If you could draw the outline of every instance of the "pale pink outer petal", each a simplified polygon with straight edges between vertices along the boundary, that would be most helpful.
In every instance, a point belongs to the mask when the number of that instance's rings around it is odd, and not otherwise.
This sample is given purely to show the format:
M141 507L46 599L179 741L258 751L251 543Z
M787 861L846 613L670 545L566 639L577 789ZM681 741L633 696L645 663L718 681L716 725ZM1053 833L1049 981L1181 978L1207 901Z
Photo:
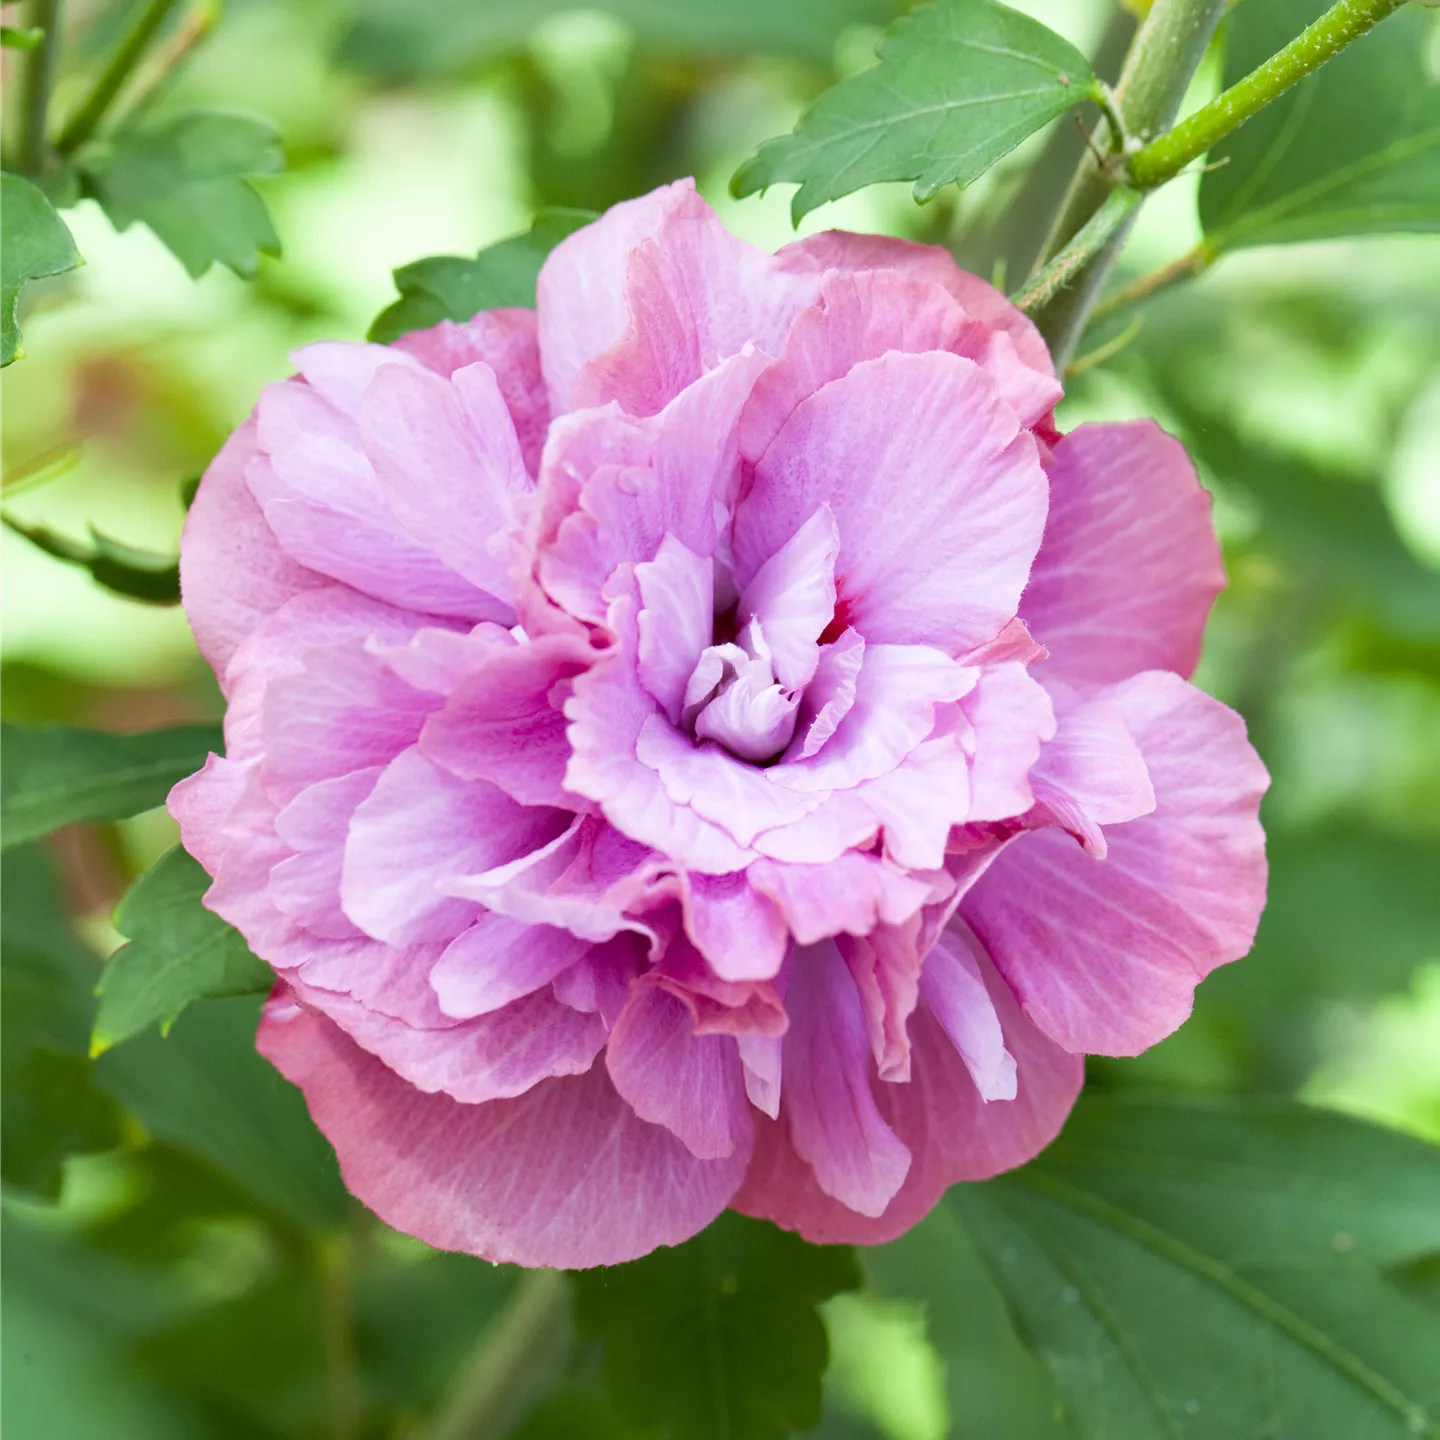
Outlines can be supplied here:
M483 360L495 374L517 436L528 474L538 474L539 460L550 418L549 402L541 372L536 312L524 308L504 308L480 313L466 323L443 321L430 329L408 333L395 341L392 348L414 355L423 365L448 379L456 370Z
M597 220L559 242L538 273L536 306L541 362L553 414L559 416L572 409L575 383L586 363L623 339L631 322L624 283L633 251L659 228L663 216L694 192L693 181L687 178L611 207Z
M1211 515L1211 504L1182 445L1150 421L1080 426L1060 440L1047 467L1052 485L1046 533L1019 611L1036 639L1050 651L1043 672L1086 684L1109 683L1148 669L1169 669L1187 677L1195 669L1207 615L1226 578Z
M920 974L920 996L966 1065L982 1101L1012 1101L1017 1095L1016 1064L1006 1047L1001 1021L987 991L980 964L983 953L963 922L956 921L942 932L927 954Z
M829 503L839 527L842 544L836 565L837 617L861 631L867 643L928 643L952 655L991 639L1014 614L1044 527L1048 488L1034 438L1021 427L988 375L972 362L945 353L891 354L858 365L799 404L755 467L753 482L738 501L733 528L736 582L742 586L822 503Z
M792 1144L784 1123L758 1119L755 1154L744 1184L732 1203L736 1209L796 1231L813 1243L882 1244L916 1225L952 1183L987 1178L1024 1164L1056 1136L1083 1084L1083 1059L1064 1052L1025 1019L1014 998L986 961L980 967L1009 1050L1017 1064L1017 1097L1011 1101L983 1102L964 1061L923 1003L911 1018L912 1078L906 1083L871 1082L882 1115L913 1156L905 1182L878 1218L857 1214L825 1193Z
M778 355L792 317L814 299L817 278L778 266L774 257L731 234L694 190L677 192L672 188L673 203L667 205L653 232L629 254L623 291L630 319L623 340L591 359L577 378L571 402L576 408L616 401L630 414L654 414L718 363L751 345L769 355Z
M725 875L683 874L681 893L686 933L717 976L726 981L769 980L779 972L787 951L789 937L785 917L769 892L750 882L753 870Z
M1061 395L1049 349L1034 322L993 286L955 264L955 258L938 245L919 245L913 240L899 240L887 235L855 235L847 230L826 230L781 248L774 258L781 267L798 271L837 269L864 271L886 269L948 289L968 315L1005 336L1014 352L1014 361L1032 372L1030 379L1009 382L1007 387L1029 386L1037 396L1047 389L1053 406ZM998 355L985 363L1002 363Z
M832 941L798 952L785 1001L792 1020L783 1043L784 1084L782 1105L795 1151L809 1163L818 1187L852 1211L874 1218L882 1214L904 1181L912 1159L911 1151L894 1133L878 1108L870 1086L871 1054L857 985Z
M515 601L509 541L518 534L514 502L531 488L510 416L493 371L481 361L456 371L447 381L422 369L393 365L380 367L366 392L359 419L366 450L388 504L402 526L457 574L509 605Z
M1190 1013L1195 985L1216 966L1239 958L1249 950L1265 899L1266 865L1258 809L1269 777L1246 737L1242 718L1169 672L1152 670L1111 687L1103 693L1117 706L1148 767L1157 801L1153 813L1107 829L1108 857L1095 861L1069 836L1055 829L1028 833L1006 848L962 902L961 911L1036 1024L1063 1047L1076 1053L1137 1054L1173 1031Z
M744 1173L746 1150L721 1160L699 1161L668 1130L640 1120L616 1093L602 1065L584 1075L546 1081L514 1099L469 1106L415 1089L346 1038L335 1026L281 994L268 1004L257 1041L261 1053L304 1092L312 1116L335 1148L347 1187L387 1223L437 1248L464 1251L497 1262L565 1268L616 1264L695 1235L725 1207Z
M213 877L219 867L230 842L224 824L245 788L249 767L211 752L200 770L175 785L168 794L166 808L179 827L183 846Z
M753 1129L736 1042L729 1034L695 1034L691 1013L682 1001L653 984L641 982L632 986L630 997L610 1035L606 1050L606 1066L617 1091L642 1120L663 1126L677 1136L697 1158L715 1160L740 1152L748 1154L753 1142Z
M207 469L186 518L180 549L180 584L186 615L201 651L226 690L225 670L240 644L260 622L301 591L330 583L327 578L298 564L280 546L245 482L245 470L259 449L253 414L233 433Z

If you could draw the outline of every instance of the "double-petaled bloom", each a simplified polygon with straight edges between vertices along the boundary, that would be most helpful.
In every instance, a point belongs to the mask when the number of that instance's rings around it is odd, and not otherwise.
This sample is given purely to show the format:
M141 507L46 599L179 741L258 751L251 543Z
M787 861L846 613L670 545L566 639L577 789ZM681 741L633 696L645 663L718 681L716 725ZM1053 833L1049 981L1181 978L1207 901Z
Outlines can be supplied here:
M728 1204L823 1241L883 1241L915 1223L948 1185L1020 1165L1055 1135L1081 1086L1084 1053L1134 1054L1177 1027L1202 976L1247 951L1263 902L1262 769L1235 714L1187 684L1222 571L1207 499L1180 446L1150 423L1053 428L1060 387L1040 336L1010 303L938 250L874 236L825 233L768 255L733 238L686 182L619 206L560 245L540 273L537 310L499 310L380 345L318 344L297 353L298 376L270 386L205 476L181 545L185 607L227 696L226 749L171 797L187 846L215 879L206 899L278 973L258 1045L305 1094L352 1190L388 1222L435 1245L533 1265L611 1264L693 1235Z

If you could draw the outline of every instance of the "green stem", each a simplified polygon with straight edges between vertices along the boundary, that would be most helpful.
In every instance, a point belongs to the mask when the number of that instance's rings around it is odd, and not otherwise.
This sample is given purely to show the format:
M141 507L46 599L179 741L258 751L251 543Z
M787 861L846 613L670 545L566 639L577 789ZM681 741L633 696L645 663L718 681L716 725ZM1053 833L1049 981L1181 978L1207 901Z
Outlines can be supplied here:
M1139 189L1150 190L1166 182L1263 108L1397 9L1405 0L1340 0L1279 52L1164 135L1150 142L1130 158L1128 170L1131 181Z
M56 148L62 155L71 153L90 138L121 90L177 0L151 0L119 45L84 101L61 133Z
M461 1371L449 1395L443 1399L426 1440L502 1440L523 1415L539 1388L558 1368L568 1341L568 1292L563 1275L553 1270L525 1271L500 1313L487 1325L468 1364Z
M358 1440L361 1423L361 1405L358 1361L356 1347L353 1275L355 1237L348 1231L341 1235L324 1237L318 1242L317 1259L322 1295L322 1339L325 1358L329 1429L331 1440Z
M1107 295L1097 303L1092 312L1092 318L1096 319L1139 302L1180 281L1203 273L1215 259L1215 252L1208 242L1202 241L1192 249L1163 267L1142 276Z
M62 26L61 0L30 0L25 13L26 28L40 28L43 32L39 45L25 54L21 104L18 119L19 138L17 142L15 166L23 173L33 176L41 174L49 157L46 134L49 103L57 68Z
M1099 253L1140 202L1141 197L1138 192L1123 186L1113 190L1100 207L1081 229L1021 291L1012 298L1017 307L1028 313L1050 301L1076 277Z
M1227 0L1156 0L1133 40L1114 95L1129 134L1143 141L1170 125L1227 5ZM1064 287L1036 311L1036 318L1060 370L1068 363L1095 302L1126 240L1134 215L1133 209L1075 284ZM1046 260L1061 252L1105 202L1117 182L1113 167L1103 168L1089 152L1080 163L1043 253ZM1095 151L1104 156L1111 149L1109 124L1103 120L1095 135Z

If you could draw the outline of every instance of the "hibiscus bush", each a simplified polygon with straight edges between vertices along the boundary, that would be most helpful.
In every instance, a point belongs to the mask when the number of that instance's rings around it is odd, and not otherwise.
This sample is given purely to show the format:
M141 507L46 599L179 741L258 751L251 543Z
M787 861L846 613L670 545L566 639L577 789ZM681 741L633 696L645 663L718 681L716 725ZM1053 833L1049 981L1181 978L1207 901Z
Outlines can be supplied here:
M3 750L5 1419L16 1435L574 1440L942 1440L1440 1437L1440 747L1440 263L1440 16L1404 0L1016 0L547 4L398 0L95 3L6 6L3 236L7 604Z

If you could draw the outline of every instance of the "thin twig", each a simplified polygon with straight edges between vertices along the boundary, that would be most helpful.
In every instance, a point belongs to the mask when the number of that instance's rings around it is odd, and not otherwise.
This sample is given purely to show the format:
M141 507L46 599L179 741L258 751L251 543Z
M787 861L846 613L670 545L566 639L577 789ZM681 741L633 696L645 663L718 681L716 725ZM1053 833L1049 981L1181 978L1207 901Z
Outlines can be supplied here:
M1145 316L1141 314L1133 317L1130 323L1116 336L1073 361L1065 368L1065 379L1072 379L1106 362L1125 349L1138 335L1143 326Z
M188 9L165 44L140 71L120 111L114 118L114 124L122 124L142 110L173 77L198 44L210 34L219 18L220 6L217 0L202 0Z
M1213 262L1216 252L1204 241L1168 264L1135 280L1104 297L1096 306L1092 313L1092 319L1097 319L1144 300L1175 283L1202 274Z

